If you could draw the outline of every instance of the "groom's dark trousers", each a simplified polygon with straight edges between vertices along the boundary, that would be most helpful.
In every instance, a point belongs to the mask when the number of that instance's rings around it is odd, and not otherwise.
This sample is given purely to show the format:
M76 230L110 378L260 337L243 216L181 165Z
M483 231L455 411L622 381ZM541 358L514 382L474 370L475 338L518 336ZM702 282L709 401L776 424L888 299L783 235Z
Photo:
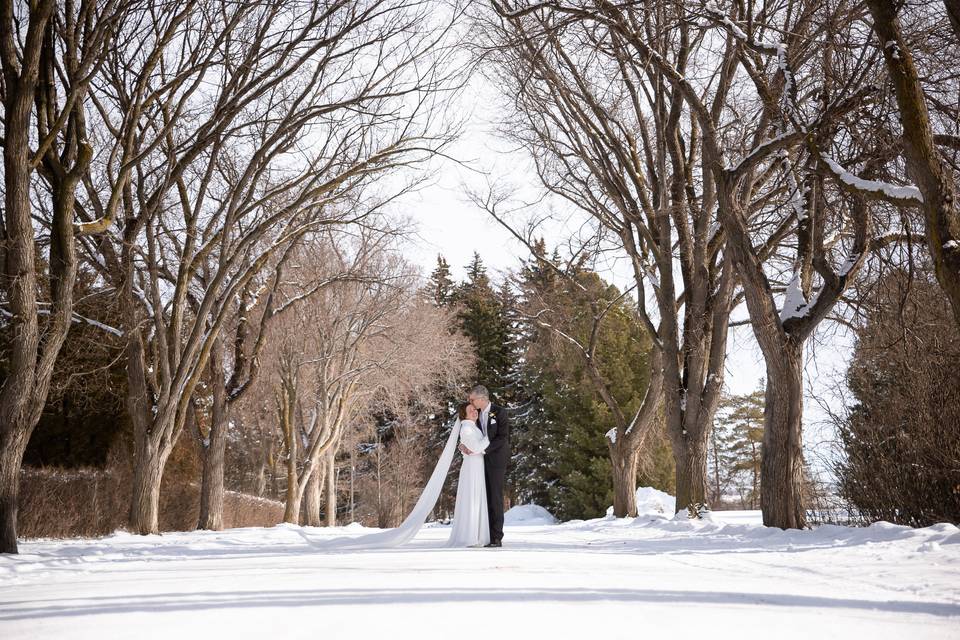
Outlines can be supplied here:
M493 467L485 464L485 475L490 535L491 542L502 542L504 518L504 489L506 469Z
M484 465L490 534L491 543L501 543L503 536L504 512L504 489L507 466L510 459L509 434L510 426L509 417L505 408L497 405L491 405L489 415L487 427L487 433L490 443L486 450L484 458Z

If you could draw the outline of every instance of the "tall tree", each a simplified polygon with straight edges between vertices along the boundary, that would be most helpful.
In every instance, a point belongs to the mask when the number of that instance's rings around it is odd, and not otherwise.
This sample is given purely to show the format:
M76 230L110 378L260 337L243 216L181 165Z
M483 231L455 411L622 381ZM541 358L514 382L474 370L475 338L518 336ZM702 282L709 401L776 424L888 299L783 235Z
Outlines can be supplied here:
M531 326L523 354L524 367L531 373L530 386L542 407L538 425L543 433L526 432L520 441L535 450L526 456L543 458L538 464L557 465L543 481L566 493L566 497L553 496L550 503L562 514L597 515L597 505L613 505L616 516L636 515L635 491L640 459L651 432L652 420L638 419L652 405L646 400L659 390L650 388L651 339L622 292L602 281L597 274L574 262L566 272L543 257L543 244L539 242L532 245L542 256L529 262L521 272L520 289L523 301L521 318ZM541 436L546 442L543 446L537 442Z
M214 2L214 9L191 1L157 13L143 33L129 34L139 49L114 51L100 105L100 128L114 148L85 179L88 208L98 214L89 227L112 230L107 242L86 244L93 264L118 292L127 342L128 410L135 426L135 467L129 526L142 534L157 531L157 507L165 462L183 430L192 392L207 369L209 356L245 287L303 234L330 227L361 229L382 202L397 194L371 188L372 178L424 160L447 141L445 124L434 124L431 97L448 82L442 45L446 24L427 2L399 4L384 1L315 3L276 1L261 3ZM120 201L123 216L100 215L104 202ZM382 56L380 65L367 65L368 55Z
M877 46L882 51L889 80L893 86L901 127L901 140L908 173L917 186L919 193L915 203L924 213L927 246L932 259L937 280L950 301L956 322L960 327L960 208L958 204L957 173L945 160L938 142L938 124L928 109L928 91L932 93L934 87L924 88L914 54L901 26L898 14L902 12L904 3L888 0L867 0L867 5L872 17ZM949 72L942 80L949 82L960 59L955 42L936 53L938 57L946 56ZM956 35L960 33L960 2L948 0L945 4ZM960 149L960 138L943 133L939 137L945 148ZM947 122L956 121L956 104L952 115ZM940 27L945 32L947 25L941 22ZM937 83L936 78L929 78L927 82ZM921 37L926 38L926 30Z
M455 285L451 275L450 265L442 255L438 255L437 260L437 265L430 276L430 284L429 295L435 305L439 307L447 306L452 301L455 289Z
M722 383L728 318L733 305L734 281L731 258L715 225L715 193L713 180L697 176L701 153L696 129L683 123L682 96L637 59L627 37L607 25L605 11L618 12L631 34L640 28L658 52L684 70L694 45L687 36L673 29L676 7L658 4L656 11L634 5L623 6L604 3L528 2L492 3L497 16L485 22L490 39L483 54L497 61L497 76L508 82L516 113L511 115L507 134L528 150L546 190L582 210L629 261L635 281L636 311L653 340L649 405L641 417L652 422L663 408L675 459L678 506L706 502L706 447ZM496 194L480 200L489 213L505 224L510 224L496 210L503 200ZM730 83L726 76L717 74L721 102Z
M4 172L3 211L0 220L0 286L4 313L13 329L9 364L0 391L0 553L17 553L17 500L20 470L24 452L46 402L55 362L73 319L73 288L77 272L75 214L77 187L94 154L87 133L87 97L91 78L97 73L130 4L113 0L105 2L81 1L62 4L49 0L41 0L24 4L5 0L0 6L0 68L2 72L3 168ZM38 264L46 265L49 300L39 301ZM46 261L38 259L37 248L46 242L49 248ZM35 173L42 175L44 187L37 191L33 185Z
M724 435L725 464L735 486L740 493L742 503L745 508L754 509L759 506L764 416L764 389L762 387L749 394L732 396L725 399L722 407L723 413L720 429Z
M475 348L476 360L476 383L485 385L496 400L500 401L506 390L512 361L510 330L501 299L492 285L480 255L476 252L467 268L467 278L457 288L454 299L458 307L458 318L461 331L471 340Z

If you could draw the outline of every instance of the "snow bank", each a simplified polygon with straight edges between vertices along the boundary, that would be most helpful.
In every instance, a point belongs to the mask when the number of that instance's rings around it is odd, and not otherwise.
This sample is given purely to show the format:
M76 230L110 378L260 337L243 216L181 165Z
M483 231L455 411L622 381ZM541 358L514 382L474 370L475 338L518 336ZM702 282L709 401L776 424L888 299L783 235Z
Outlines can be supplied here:
M676 498L667 493L651 487L638 487L636 491L636 499L638 516L653 514L662 514L668 516L675 513Z
M515 505L504 514L504 521L506 525L511 525L532 526L556 524L557 520L547 509L535 504Z

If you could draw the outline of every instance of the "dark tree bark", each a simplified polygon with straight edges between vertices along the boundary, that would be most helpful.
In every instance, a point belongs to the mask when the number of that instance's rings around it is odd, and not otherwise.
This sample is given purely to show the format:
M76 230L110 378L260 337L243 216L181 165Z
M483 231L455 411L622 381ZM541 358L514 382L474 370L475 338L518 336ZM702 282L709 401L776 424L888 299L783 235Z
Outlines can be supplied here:
M0 391L0 553L17 553L17 507L20 470L25 449L45 405L57 357L73 320L73 290L77 269L73 219L77 186L93 155L87 140L83 107L88 73L101 55L108 33L106 16L117 9L116 3L108 3L97 10L83 2L78 10L86 13L86 20L79 26L73 14L63 16L62 25L56 19L57 2L40 0L17 12L12 1L0 3L0 65L3 77L3 124L4 206L0 218L0 283L11 330L9 365ZM52 216L49 222L49 300L46 307L46 321L41 327L36 247L37 239L31 195L31 178L38 165L50 191ZM35 131L39 147L31 149L31 131ZM62 43L65 60L58 60L58 43ZM58 95L59 86L64 86L65 95Z
M618 517L633 517L637 516L636 497L636 485L639 457L639 451L625 448L621 451L611 446L611 464L614 495L614 514Z
M947 12L950 23L956 37L960 42L960 0L944 0L944 4Z
M921 207L925 217L927 246L932 258L937 279L950 301L957 323L960 327L960 213L954 176L942 160L936 147L926 101L912 54L903 37L897 17L897 3L892 0L868 0L867 4L873 19L873 28L881 45L887 70L894 88L902 127L902 137L908 172L924 197ZM960 1L946 0L949 16L956 31L960 14Z
M802 441L802 411L803 407L802 368L802 347L794 345L781 354L773 367L768 367L765 412L765 424L763 448L764 454L761 461L761 505L764 521L773 523L782 528L803 528L806 524L806 512L803 492L804 472Z

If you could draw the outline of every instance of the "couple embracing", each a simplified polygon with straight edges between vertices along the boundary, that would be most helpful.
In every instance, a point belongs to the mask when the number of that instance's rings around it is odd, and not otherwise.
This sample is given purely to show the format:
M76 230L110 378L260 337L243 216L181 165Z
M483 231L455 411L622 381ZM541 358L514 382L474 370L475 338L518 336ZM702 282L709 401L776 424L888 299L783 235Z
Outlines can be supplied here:
M507 464L509 460L509 419L505 408L491 403L487 388L479 384L471 390L467 401L458 408L459 428L459 451L464 455L459 477L452 529L447 546L464 547L481 546L491 548L502 547L504 515L504 486Z
M492 404L486 387L479 385L471 390L467 401L458 407L458 419L452 428L443 451L427 483L411 512L399 527L357 537L328 540L317 545L330 551L341 550L374 549L399 546L413 539L432 511L440 494L453 459L458 450L464 456L459 478L453 522L447 547L483 547L494 548L502 546L504 515L504 488L507 465L510 458L509 435L510 426L508 413L504 407Z

